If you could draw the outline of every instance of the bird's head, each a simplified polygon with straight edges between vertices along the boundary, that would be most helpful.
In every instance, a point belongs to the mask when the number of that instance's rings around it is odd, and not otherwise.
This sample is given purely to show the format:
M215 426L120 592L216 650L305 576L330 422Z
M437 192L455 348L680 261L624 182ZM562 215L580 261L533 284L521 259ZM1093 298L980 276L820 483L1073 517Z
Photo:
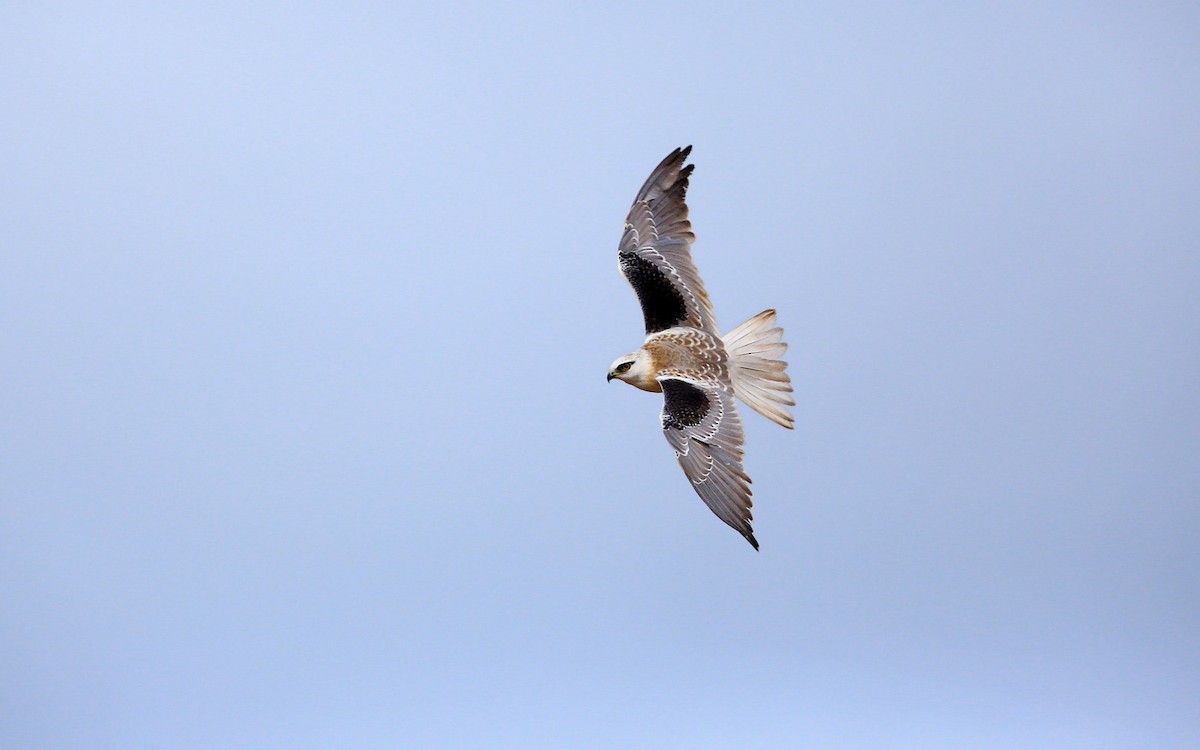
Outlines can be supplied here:
M643 349L618 358L611 364L607 377L608 382L614 379L622 380L643 390L658 392L661 388L653 374L649 354Z

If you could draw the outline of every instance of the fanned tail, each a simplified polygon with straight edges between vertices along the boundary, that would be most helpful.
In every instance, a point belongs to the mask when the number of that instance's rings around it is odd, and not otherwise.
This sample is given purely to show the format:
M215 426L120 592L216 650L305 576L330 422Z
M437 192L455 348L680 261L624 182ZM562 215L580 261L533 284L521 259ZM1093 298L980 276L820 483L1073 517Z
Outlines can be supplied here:
M783 330L775 325L776 310L768 309L739 325L724 336L723 340L728 356L729 375L736 395L755 411L784 427L792 429L795 421L788 408L796 404L790 394L793 390L786 369L787 363L779 358L787 351L787 344L782 341Z

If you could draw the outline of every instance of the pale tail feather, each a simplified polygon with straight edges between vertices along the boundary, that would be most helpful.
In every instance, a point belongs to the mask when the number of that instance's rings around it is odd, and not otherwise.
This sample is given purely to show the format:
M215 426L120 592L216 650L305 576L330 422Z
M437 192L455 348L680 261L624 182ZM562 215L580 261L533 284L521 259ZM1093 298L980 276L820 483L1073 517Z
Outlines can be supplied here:
M793 428L794 420L787 407L794 406L795 402L789 394L793 391L786 369L787 363L779 358L786 352L787 344L782 341L783 330L775 325L776 310L766 310L734 328L722 338L728 355L728 370L735 394L750 407L767 418L789 429Z

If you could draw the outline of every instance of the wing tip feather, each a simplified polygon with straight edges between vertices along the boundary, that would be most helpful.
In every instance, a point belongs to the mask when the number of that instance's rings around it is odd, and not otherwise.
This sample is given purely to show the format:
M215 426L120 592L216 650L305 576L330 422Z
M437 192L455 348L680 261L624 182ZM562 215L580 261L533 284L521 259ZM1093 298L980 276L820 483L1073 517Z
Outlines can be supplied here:
M756 552L760 550L760 546L754 535L753 531L742 531L741 533L752 546Z

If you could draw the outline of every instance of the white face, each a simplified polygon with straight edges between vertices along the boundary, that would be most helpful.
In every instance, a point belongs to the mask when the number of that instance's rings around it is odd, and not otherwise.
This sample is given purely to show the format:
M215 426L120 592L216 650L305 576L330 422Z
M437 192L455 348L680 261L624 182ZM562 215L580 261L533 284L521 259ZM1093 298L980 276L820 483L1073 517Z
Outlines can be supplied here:
M654 392L661 392L661 387L655 376L651 355L643 349L617 359L611 366L608 375L608 380L619 379L639 389Z
M608 375L609 380L613 379L628 380L633 376L638 367L639 353L625 355L614 361L610 367Z

